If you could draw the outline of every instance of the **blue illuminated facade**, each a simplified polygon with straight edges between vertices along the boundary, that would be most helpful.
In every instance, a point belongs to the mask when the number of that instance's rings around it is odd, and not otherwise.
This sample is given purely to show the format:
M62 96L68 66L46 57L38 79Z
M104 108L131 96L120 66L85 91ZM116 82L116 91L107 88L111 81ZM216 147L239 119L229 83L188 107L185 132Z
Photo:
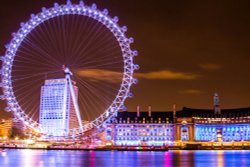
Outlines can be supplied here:
M112 140L114 145L119 146L162 146L167 145L173 141L174 141L174 131L173 116L172 112L133 112L119 112L116 118L112 120L109 127L106 133L108 139Z
M212 125L204 124L196 124L195 127L195 140L198 141L218 141L221 137L221 141L227 142L236 141L246 141L250 140L250 124L223 124L225 125L217 124L210 124Z
M183 108L182 110L175 112L125 112L119 112L117 116L109 124L106 132L107 136L106 137L107 141L112 141L113 144L117 146L156 146L171 145L174 141L191 142L223 142L250 141L250 108L228 109L220 109L218 113L218 107L215 112L211 109L201 109Z
M188 133L188 141L196 141L205 142L212 141L221 142L244 141L250 141L250 108L226 109L219 109L218 113L218 103L214 110L204 109L198 109L184 108L180 111L177 112L176 125L175 123L176 129L176 140L186 141L185 140ZM186 129L182 128L186 127Z
M169 142L174 140L174 131L173 124L166 124L168 125L160 124L131 124L127 125L121 124L117 124L119 125L115 125L115 134L116 134L114 139L116 145L143 145L158 146L165 145L169 144Z

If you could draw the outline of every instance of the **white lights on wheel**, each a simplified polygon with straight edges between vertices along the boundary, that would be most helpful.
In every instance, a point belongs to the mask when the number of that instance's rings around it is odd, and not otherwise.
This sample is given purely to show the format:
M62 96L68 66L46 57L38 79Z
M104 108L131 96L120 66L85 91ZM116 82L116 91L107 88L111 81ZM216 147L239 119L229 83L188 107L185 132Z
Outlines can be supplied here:
M94 120L84 125L83 129L86 131L96 126L100 126L102 124L107 120L115 115L117 111L121 109L125 109L124 104L127 97L131 97L134 95L130 91L131 85L139 82L135 79L133 79L133 75L134 71L139 69L139 65L133 65L133 57L138 55L138 51L131 51L130 44L134 42L134 38L127 38L125 34L127 30L127 26L120 27L118 24L119 18L116 16L112 18L108 15L108 11L106 8L102 11L98 10L96 4L92 4L91 6L86 6L83 1L80 1L79 4L74 4L69 0L68 0L66 4L59 5L58 3L54 3L54 6L50 8L43 7L41 12L37 14L30 14L30 20L25 23L20 24L21 28L17 32L12 35L13 38L10 43L5 45L6 49L5 55L0 57L0 60L3 61L2 66L2 82L3 92L5 94L0 96L1 99L6 99L9 106L13 107L6 107L6 111L12 111L16 118L21 120L30 127L36 129L39 125L28 116L24 114L25 112L19 103L20 103L15 97L14 91L12 86L13 82L11 79L12 69L15 63L15 57L18 50L22 43L31 32L33 30L43 23L48 20L59 16L70 15L80 15L89 17L93 19L98 22L102 23L113 35L116 39L119 44L124 64L123 70L124 72L122 82L120 88L116 97L111 104L105 111L105 112L98 117ZM78 131L80 134L80 130L75 130Z

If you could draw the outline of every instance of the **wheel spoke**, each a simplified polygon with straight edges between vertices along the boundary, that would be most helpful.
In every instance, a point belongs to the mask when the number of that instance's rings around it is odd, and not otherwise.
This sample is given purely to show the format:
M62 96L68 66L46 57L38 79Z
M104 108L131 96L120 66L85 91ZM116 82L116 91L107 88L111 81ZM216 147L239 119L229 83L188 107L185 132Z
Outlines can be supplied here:
M75 101L73 106L77 111L77 116L79 124L83 120L87 122L84 126L85 130L89 130L94 123L97 126L103 123L115 114L123 104L132 83L133 71L133 62L132 57L128 58L132 53L129 40L124 33L124 30L118 25L116 20L109 17L105 11L101 12L93 6L89 7L79 4L68 4L66 5L59 5L49 9L45 9L40 13L33 16L28 22L23 24L11 41L10 45L7 49L4 61L2 64L2 78L4 94L7 96L7 104L16 116L32 128L37 128L32 125L30 118L35 121L39 120L40 101L42 96L41 87L45 84L45 80L51 80L52 83L57 79L64 79L70 76L68 73L65 77L62 67L66 66L73 70L73 74L72 79L78 88L78 96L73 90L73 85L70 81L71 89L70 97ZM86 75L79 75L82 71Z

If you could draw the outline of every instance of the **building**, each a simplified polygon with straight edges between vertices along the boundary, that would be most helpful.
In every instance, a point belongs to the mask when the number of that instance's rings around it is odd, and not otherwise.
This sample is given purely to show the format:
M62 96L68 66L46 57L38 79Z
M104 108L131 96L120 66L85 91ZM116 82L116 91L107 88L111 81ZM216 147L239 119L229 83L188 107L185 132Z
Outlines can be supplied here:
M219 96L216 92L214 95L214 109L198 109L184 108L177 113L176 132L176 140L187 141L199 141L203 142L212 141L217 141L221 142L222 141L226 142L239 141L250 141L250 108L225 109L220 109L220 103Z
M177 128L176 135L176 140L187 141L225 141L229 142L234 141L250 141L250 108L226 109L221 109L220 114L215 113L214 110L204 109L199 109L183 108L182 111L177 112L177 117L176 130Z
M140 112L138 108L136 112L118 112L118 115L110 123L106 129L106 141L112 141L114 145L121 146L135 146L139 145L156 146L160 146L169 144L169 142L174 141L174 135L173 112L151 112L151 108L150 106L148 112Z
M118 112L117 116L107 125L106 132L106 140L117 146L140 146L138 145L156 146L165 145L175 141L180 142L221 142L246 141L250 141L250 108L222 109L220 108L219 97L217 93L214 96L214 105L213 109L194 109L185 107L179 111L175 111L175 105L173 108L173 112L152 112L150 106L148 112L140 112L138 108L136 112Z
M6 119L8 120L3 119L1 120L0 121L0 137L1 139L5 139L10 138L11 135L13 122L12 119Z
M39 122L41 126L42 132L46 134L47 136L56 137L68 136L69 134L69 130L71 129L78 128L79 126L76 115L76 113L75 109L73 105L72 98L70 93L70 89L67 83L67 78L62 78L64 79L58 79L46 80L44 86L43 85L41 89L40 108L40 113ZM74 82L73 82L76 98L78 97L78 88L76 87Z

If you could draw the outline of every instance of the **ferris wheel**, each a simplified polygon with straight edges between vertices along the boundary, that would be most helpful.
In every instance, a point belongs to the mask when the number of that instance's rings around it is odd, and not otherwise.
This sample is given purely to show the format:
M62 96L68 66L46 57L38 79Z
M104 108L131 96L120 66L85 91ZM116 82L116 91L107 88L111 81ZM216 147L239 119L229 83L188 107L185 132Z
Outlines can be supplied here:
M15 118L23 122L23 124L36 131L41 133L42 129L39 121L41 105L41 89L48 80L52 81L59 78L63 78L67 80L74 109L79 127L69 130L75 134L81 134L96 127L100 127L112 118L119 110L124 109L124 104L127 97L131 97L130 86L138 82L133 76L134 70L139 69L139 66L133 63L134 56L138 55L137 51L131 49L130 45L134 42L133 38L128 38L125 34L127 27L118 25L118 17L109 17L107 9L99 10L95 3L88 7L82 0L76 5L67 0L67 3L61 5L56 2L52 8L42 8L41 12L37 14L32 14L28 21L20 24L21 28L17 32L12 34L12 38L10 42L6 47L5 55L1 57L2 63L1 76L2 74L2 81L1 85L3 92L2 99L6 100L7 104L6 111L12 112ZM57 103L52 106L56 108Z

